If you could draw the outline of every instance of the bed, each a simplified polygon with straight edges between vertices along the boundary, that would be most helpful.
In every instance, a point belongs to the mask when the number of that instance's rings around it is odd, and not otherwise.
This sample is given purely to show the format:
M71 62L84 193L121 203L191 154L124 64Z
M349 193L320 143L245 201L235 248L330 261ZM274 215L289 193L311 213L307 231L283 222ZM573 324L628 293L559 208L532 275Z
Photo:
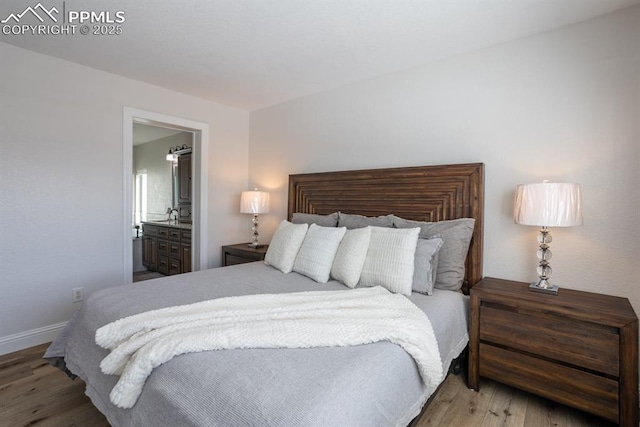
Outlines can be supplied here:
M182 426L248 425L309 426L347 425L380 426L407 426L420 412L432 392L425 394L425 385L414 360L403 348L388 341L339 347L230 349L221 351L203 351L180 355L153 369L133 407L126 409L115 407L108 396L119 376L102 374L100 363L110 352L96 344L96 330L111 322L147 311L229 297L319 291L349 291L348 287L336 280L321 283L295 271L285 274L264 261L173 276L102 290L87 297L83 305L48 349L45 356L52 364L85 381L87 395L113 426L163 425ZM433 289L430 295L413 292L407 298L430 318L437 345L442 371L446 372L467 346L468 289L482 278L483 164L474 164L416 167L289 175L288 219L311 217L329 217L338 211L344 218L356 220L359 216L397 218L390 228L412 228L414 221L442 224L471 217L475 223L466 255L461 290Z

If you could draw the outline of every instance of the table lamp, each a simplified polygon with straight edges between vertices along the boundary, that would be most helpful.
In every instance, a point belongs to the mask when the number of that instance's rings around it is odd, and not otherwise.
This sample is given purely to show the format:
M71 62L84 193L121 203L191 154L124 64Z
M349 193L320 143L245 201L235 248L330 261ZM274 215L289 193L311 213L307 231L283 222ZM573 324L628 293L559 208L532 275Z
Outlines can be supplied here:
M246 213L253 214L253 225L252 229L253 233L253 241L249 245L249 247L256 248L260 247L258 241L259 237L258 228L258 214L269 213L269 192L258 191L257 188L253 191L243 191L241 194L241 198L240 209L241 213Z
M537 271L539 275L539 280L530 284L529 290L558 294L558 286L549 283L549 277L552 271L549 262L552 256L549 246L552 240L548 227L566 227L582 225L582 201L580 185L571 183L550 183L545 181L541 183L518 185L516 189L514 208L514 218L516 223L526 225L541 227L538 239L539 247L537 254L539 261Z

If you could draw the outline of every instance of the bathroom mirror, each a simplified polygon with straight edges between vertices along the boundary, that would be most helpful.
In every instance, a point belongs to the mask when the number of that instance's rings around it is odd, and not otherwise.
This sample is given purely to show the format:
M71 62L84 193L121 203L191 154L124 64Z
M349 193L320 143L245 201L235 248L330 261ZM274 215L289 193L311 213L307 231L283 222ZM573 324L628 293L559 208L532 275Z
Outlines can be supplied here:
M176 184L176 163L167 160L168 149L186 145L191 148L193 133L137 123L134 123L133 128L133 212L133 226L137 225L144 221L162 221L168 219L167 210L177 206L177 199L175 194Z

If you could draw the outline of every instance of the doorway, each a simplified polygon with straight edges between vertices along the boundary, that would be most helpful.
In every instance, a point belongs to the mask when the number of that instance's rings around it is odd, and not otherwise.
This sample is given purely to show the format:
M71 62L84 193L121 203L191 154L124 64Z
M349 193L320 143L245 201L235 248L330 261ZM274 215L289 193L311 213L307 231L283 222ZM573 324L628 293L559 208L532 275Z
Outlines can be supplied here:
M133 247L131 243L131 237L134 232L132 220L135 208L133 187L135 172L133 165L133 153L134 145L133 131L134 125L145 125L180 132L188 132L192 137L193 154L192 159L192 189L193 193L192 208L192 241L191 262L193 271L207 268L208 251L207 238L207 184L208 134L209 130L208 124L136 109L125 107L123 117L124 221L124 251L123 283L133 283Z
M191 214L192 176L192 150L194 136L193 132L134 122L133 127L133 210L132 220L133 282L175 274L189 272L192 264L191 236L193 231ZM157 236L159 230L163 230L165 238Z

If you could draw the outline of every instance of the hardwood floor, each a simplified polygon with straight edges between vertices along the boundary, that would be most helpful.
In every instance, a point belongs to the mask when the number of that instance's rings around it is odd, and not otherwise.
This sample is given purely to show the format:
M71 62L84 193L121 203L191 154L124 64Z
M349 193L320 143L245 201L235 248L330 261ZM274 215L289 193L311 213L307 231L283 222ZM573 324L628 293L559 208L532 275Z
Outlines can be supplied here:
M0 357L0 426L14 427L23 426L86 426L97 427L110 426L103 415L99 413L84 394L85 385L79 378L73 381L41 358L48 344L46 344ZM464 374L449 376L420 419L417 426L449 426L460 427L469 426L540 427L544 426L563 427L576 427L580 426L603 427L611 424L575 410L488 380L481 380L479 393L467 388Z
M107 421L84 394L85 384L78 378L72 381L63 373L50 365L42 357L49 344L45 344L0 357L0 426L16 427L21 426L88 426L97 427L110 426Z
M435 396L418 422L416 427L439 426L523 427L607 427L615 425L609 422L574 409L484 378L480 379L480 391L476 392L468 388L466 382L466 371L458 375L450 375Z
M141 271L143 272L134 272L133 275L133 283L137 282L142 281L158 278L167 277L163 274L158 272L145 271Z

